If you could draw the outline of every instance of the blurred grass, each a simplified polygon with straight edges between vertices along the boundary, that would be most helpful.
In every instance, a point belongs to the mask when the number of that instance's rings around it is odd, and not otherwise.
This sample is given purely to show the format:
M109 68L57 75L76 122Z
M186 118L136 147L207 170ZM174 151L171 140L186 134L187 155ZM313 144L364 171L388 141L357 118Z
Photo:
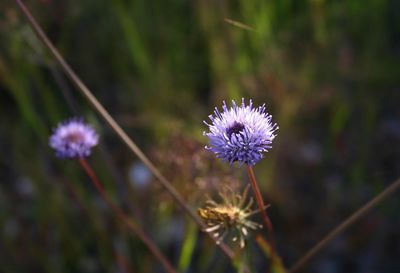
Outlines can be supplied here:
M179 135L196 148L204 145L202 122L223 99L253 98L257 104L264 102L280 126L279 135L273 149L256 169L259 181L272 202L272 215L284 264L291 264L331 227L400 174L400 89L400 20L397 14L400 5L397 1L359 0L337 1L318 0L302 1L180 1L93 0L81 2L43 0L27 2L48 34L81 77L134 139L150 154L161 153L156 161L195 209L202 201L197 181L220 180L218 166L204 167L209 158L195 149L185 149L179 145L170 150L165 143ZM57 122L77 113L95 121L92 111L63 76L34 35L13 3L9 1L0 3L0 82L0 149L0 227L0 272L156 272L161 271L138 240L129 234L102 203L74 162L56 160L47 145L48 135ZM102 133L102 151L96 151L92 160L107 189L124 208L134 215L176 265L186 272L231 272L228 260L187 223L170 198L152 182L141 188L128 174L134 160L108 129L99 124L98 128ZM397 231L400 224L395 214L399 207L398 200L390 200L381 210L372 212L369 218L360 223L361 232L349 231L309 267L308 272L344 271L361 272L397 272L400 267L397 257L400 239ZM265 268L262 250L253 247L255 268ZM255 30L249 31L227 23L226 18L240 22ZM380 234L380 240L371 240L371 234ZM167 172L174 165L174 172Z

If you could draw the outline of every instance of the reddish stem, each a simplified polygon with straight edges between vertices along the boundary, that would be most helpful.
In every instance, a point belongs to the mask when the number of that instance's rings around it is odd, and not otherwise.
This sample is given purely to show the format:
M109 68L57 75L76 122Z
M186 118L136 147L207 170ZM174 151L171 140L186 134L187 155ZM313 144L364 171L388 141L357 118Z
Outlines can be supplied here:
M273 230L272 223L268 216L266 212L264 203L262 195L257 183L253 169L251 166L247 165L247 170L249 178L250 183L252 187L256 201L262 216L262 218L268 230L269 234L272 251L271 250L271 254L272 256L271 258L272 260L275 254L275 246Z
M120 208L112 201L99 181L93 170L88 163L84 158L80 158L79 161L80 164L86 173L89 177L91 181L104 200L114 212L121 220L125 224L137 235L148 248L150 251L160 262L169 273L178 273L175 269L159 250L156 246L141 228Z

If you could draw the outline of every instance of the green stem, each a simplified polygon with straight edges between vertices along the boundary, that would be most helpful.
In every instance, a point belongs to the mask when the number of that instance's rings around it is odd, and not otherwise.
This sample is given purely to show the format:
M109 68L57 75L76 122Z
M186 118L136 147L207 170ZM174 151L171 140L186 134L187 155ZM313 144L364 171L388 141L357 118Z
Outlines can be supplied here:
M137 235L148 248L150 251L160 262L169 273L178 273L175 269L159 250L156 246L141 228L120 208L112 201L99 181L96 175L93 170L89 164L84 158L80 158L79 161L80 164L90 179L93 184L104 200L108 205L121 220L125 224Z

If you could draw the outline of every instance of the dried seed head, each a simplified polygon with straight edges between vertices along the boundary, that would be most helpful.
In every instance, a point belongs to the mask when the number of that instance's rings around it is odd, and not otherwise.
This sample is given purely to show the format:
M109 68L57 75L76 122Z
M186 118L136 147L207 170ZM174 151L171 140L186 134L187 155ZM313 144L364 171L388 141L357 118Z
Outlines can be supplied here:
M248 229L254 230L262 228L262 225L248 219L252 215L259 212L259 210L250 210L253 203L253 198L247 198L249 189L248 185L242 194L238 194L228 187L224 188L219 194L221 198L222 202L218 203L210 199L206 200L206 207L198 209L198 213L205 222L208 227L204 230L207 232L213 233L213 236L217 238L217 243L219 243L227 236L229 232L233 233L232 241L235 242L239 240L239 244L242 249L245 245L245 237L249 234Z

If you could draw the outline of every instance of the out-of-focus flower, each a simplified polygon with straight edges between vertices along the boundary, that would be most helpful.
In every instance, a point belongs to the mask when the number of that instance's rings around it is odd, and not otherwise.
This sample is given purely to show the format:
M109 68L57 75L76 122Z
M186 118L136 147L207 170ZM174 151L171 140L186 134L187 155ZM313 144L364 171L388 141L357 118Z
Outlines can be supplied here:
M208 227L204 231L213 233L213 236L218 238L217 241L218 244L224 239L229 232L233 233L232 241L236 242L239 238L240 247L243 248L245 245L245 238L248 234L248 229L256 230L257 229L262 228L262 225L248 219L251 216L259 212L259 210L252 211L251 208L253 201L251 197L247 203L247 198L249 187L246 188L242 195L235 193L232 189L227 187L220 194L223 203L218 203L210 199L206 201L207 206L198 209L198 213L205 222Z
M138 188L142 189L147 187L150 183L152 178L152 174L148 168L141 162L135 162L131 164L129 171L129 178L132 184L133 185Z
M229 109L224 101L221 112L215 107L214 116L210 114L211 125L204 121L205 124L209 126L209 132L203 132L209 139L209 146L205 147L215 153L217 157L227 161L231 164L236 161L247 164L251 166L256 164L271 147L272 142L276 135L275 132L278 128L277 124L272 122L272 116L265 112L265 104L256 108L252 107L252 100L249 101L249 105L246 105L243 98L241 106L237 106L233 100L232 105Z
M91 149L98 144L99 135L98 135L91 125L84 123L82 118L73 118L60 123L57 128L54 129L52 134L49 139L49 145L56 151L56 155L61 158L75 158L86 157L91 154Z

